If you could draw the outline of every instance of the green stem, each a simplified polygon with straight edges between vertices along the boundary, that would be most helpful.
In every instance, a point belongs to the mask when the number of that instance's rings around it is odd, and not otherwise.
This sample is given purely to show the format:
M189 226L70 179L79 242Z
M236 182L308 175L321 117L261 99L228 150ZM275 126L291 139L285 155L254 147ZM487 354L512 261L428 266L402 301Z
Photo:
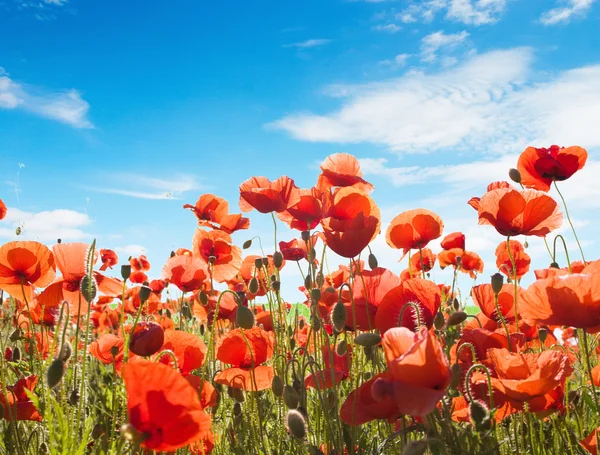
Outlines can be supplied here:
M557 185L556 181L554 181L554 185L562 201L566 216L574 235L574 237L581 253L582 259L584 263L585 265L586 263L585 256L574 227L569 214L565 199L564 198Z

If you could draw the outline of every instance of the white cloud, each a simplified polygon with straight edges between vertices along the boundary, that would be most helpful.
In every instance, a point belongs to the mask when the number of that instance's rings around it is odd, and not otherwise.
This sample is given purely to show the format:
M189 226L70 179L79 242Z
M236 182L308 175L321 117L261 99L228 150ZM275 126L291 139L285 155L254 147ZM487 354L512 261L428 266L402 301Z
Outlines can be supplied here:
M410 58L412 54L407 54L403 53L405 54L400 54L396 55L393 59L389 60L384 60L380 62L380 64L391 67L398 68L406 66L408 58Z
M446 18L471 25L479 25L493 23L499 20L499 16L504 10L506 6L506 0L451 0Z
M118 183L119 187L89 187L88 190L104 193L121 195L135 198L155 200L182 199L183 195L188 192L201 189L202 187L194 176L182 174L178 174L169 179L165 179L132 174L123 173L121 174L113 174L108 177Z
M442 31L438 31L425 36L421 41L421 60L425 62L434 62L437 58L437 52L442 49L452 50L465 41L468 37L469 33L465 31L453 34L446 34Z
M370 143L382 145L398 153L422 153L451 148L481 154L507 153L522 149L524 144L578 144L589 147L600 146L600 137L597 133L597 120L600 116L600 65L578 68L547 76L540 82L535 82L538 77L532 67L532 51L526 48L516 48L472 56L459 66L432 74L412 73L396 79L362 85L337 85L335 93L341 100L340 109L321 115L306 113L291 114L270 124L271 128L284 130L297 139L314 142L345 143Z
M43 88L29 86L15 81L2 69L0 73L0 109L20 109L79 128L89 128L94 127L88 118L89 104L81 98L80 93L76 90L51 91Z
M545 12L544 12L540 18L540 22L545 25L552 25L569 22L574 17L584 17L590 10L595 0L562 0L558 3L564 4L565 6L556 7Z
M391 33L395 33L401 30L401 29L398 25L392 23L388 24L384 24L386 25L380 24L373 27L373 30L383 32Z
M304 41L285 45L282 47L293 47L301 49L305 49L310 48L321 46L328 44L333 40L329 39L310 39Z
M55 242L59 238L70 241L79 240L92 237L91 235L85 232L84 228L92 223L88 215L84 213L66 209L61 209L37 212L31 212L23 211L17 208L9 207L6 218L4 219L0 228L0 238L15 240L35 240L43 242ZM16 234L18 227L21 231L20 235Z
M117 254L128 257L130 256L137 257L141 255L148 255L148 250L144 247L140 245L134 244L130 244L132 245L127 245L119 247L115 247L114 250Z

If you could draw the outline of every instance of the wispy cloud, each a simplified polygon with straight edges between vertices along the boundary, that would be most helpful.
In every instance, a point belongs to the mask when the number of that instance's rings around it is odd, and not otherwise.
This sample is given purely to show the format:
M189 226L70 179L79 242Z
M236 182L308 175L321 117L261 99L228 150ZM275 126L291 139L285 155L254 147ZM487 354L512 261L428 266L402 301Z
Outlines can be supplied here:
M21 210L17 208L9 207L6 218L3 221L3 225L0 229L0 238L16 240L31 239L46 242L55 242L58 238L74 241L92 237L83 229L91 224L91 218L85 213L64 209L36 212L30 212ZM21 232L17 236L17 230Z
M109 177L115 182L115 186L105 187L87 187L88 190L109 194L115 194L134 198L154 200L182 199L184 194L191 191L200 190L202 187L194 177L190 175L180 174L175 175L171 178L167 179L130 174L114 174Z
M590 10L595 0L561 0L559 4L561 3L565 6L558 6L543 13L540 18L540 22L545 25L555 25L561 23L568 23L573 17L584 17Z
M283 45L283 47L291 47L300 49L304 49L322 46L327 45L333 41L330 39L309 39L304 41Z
M437 58L437 52L441 49L446 49L451 50L455 48L465 41L469 37L469 33L465 31L453 34L446 34L442 31L438 31L430 34L424 37L421 42L421 59L425 62L434 62Z
M404 67L407 63L408 60L411 56L411 54L402 53L404 54L400 54L396 55L393 59L384 60L380 62L380 64L394 68L399 68Z
M424 153L452 148L473 153L506 153L529 143L542 144L581 144L589 147L600 146L600 137L597 133L597 120L600 116L600 65L587 66L544 76L544 81L540 82L532 67L533 53L529 48L517 48L475 55L456 67L429 74L411 72L399 78L361 85L336 85L334 94L342 101L339 109L322 115L307 113L291 114L267 126L285 131L297 139L314 142L343 143L377 143L397 153Z
M506 7L506 0L427 0L423 1L413 1L407 8L396 14L396 18L404 23L422 22L430 24L440 12L446 11L445 18L452 21L475 26L486 24L493 23L499 20Z
M395 24L391 23L387 24L379 24L373 27L373 30L381 32L394 33L395 33L401 30L401 27Z
M64 123L76 128L92 128L94 124L88 119L89 105L75 89L55 91L40 87L35 87L18 82L11 78L5 70L0 67L0 109L19 109L33 113L43 117Z

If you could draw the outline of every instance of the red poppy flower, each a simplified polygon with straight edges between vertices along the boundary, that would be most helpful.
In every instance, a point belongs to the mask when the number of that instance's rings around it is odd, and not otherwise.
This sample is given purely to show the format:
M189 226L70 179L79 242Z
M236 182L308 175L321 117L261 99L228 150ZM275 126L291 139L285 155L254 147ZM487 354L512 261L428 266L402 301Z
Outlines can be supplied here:
M338 384L349 376L349 366L351 363L351 353L349 349L341 356L337 354L335 345L329 345L325 344L321 349L323 357L324 368L313 372L306 377L304 381L305 387L321 389L328 389Z
M487 187L487 192L497 189L503 188L507 188L511 189L513 188L511 184L505 181L499 181L490 183ZM481 197L472 197L467 203L476 210L479 210L479 208Z
M279 242L279 248L285 260L298 261L302 260L307 258L307 252L306 243L302 240L294 239L288 242L282 241Z
M482 311L487 317L497 322L501 322L495 304L495 295L491 284L486 284L474 286L472 289L472 295L473 301ZM507 321L511 322L515 319L514 302L514 286L511 284L504 284L498 295L498 306L502 315ZM517 296L520 301L523 292L522 288L518 287Z
M124 340L122 337L111 334L104 334L99 338L88 346L88 352L102 363L106 365L115 363L115 368L118 372L121 368L124 356Z
M240 199L239 204L242 211L247 212L255 209L262 213L278 212L282 212L299 202L300 196L299 190L295 185L293 180L286 176L283 176L272 182L265 177L253 177L247 180L240 185Z
M204 408L214 407L217 403L218 398L218 394L217 390L213 387L211 383L199 376L191 375L184 376L188 382L198 391L201 405Z
M434 282L420 278L414 278L405 281L385 294L379 305L375 319L375 324L379 331L383 334L392 328L401 326L409 328L413 330L417 328L417 317L414 309L412 305L406 305L410 302L415 303L419 308L419 312L420 322L428 327L432 326L434 317L441 305L441 293L439 288Z
M278 218L287 223L290 228L302 231L314 229L320 222L327 210L329 205L329 193L324 192L316 188L302 189L298 190L299 198L297 202L288 206L287 210L277 213Z
M53 251L57 266L63 277L57 279L38 296L38 300L41 305L49 307L57 306L63 301L67 301L70 306L70 314L75 316L88 313L88 303L80 291L80 285L82 278L88 274L86 267L86 258L88 254L89 245L82 243L62 243L54 246ZM120 296L122 292L122 282L115 278L107 277L100 272L94 271L93 276L99 292L112 297Z
M386 232L386 238L387 244L393 248L402 249L405 256L411 249L419 249L425 247L432 240L439 238L443 230L443 223L440 217L431 211L424 209L407 210L395 217L391 222Z
M33 299L33 293L35 288L45 287L51 283L56 273L55 259L51 251L43 244L33 241L13 241L0 246L0 290L3 290L14 298L20 300L24 298L30 303Z
M328 156L320 167L322 171L318 178L317 188L324 190L328 190L334 187L353 187L366 193L370 193L374 189L373 185L363 179L360 164L354 156L344 153L338 153Z
M386 332L382 341L388 369L388 376L380 378L373 386L372 393L376 401L393 400L401 413L413 416L420 416L427 415L435 409L438 402L445 394L451 375L449 364L442 347L433 333L423 327L416 333L404 327L395 327Z
M258 327L247 330L239 329L232 330L221 339L217 352L217 357L221 362L234 365L218 373L215 377L215 382L236 388L240 388L249 391L258 391L270 388L274 374L273 368L262 364L271 358L273 354L273 341L269 333Z
M211 194L202 194L199 198L195 205L185 204L183 208L188 208L193 211L198 219L198 225L208 227L215 229L219 229L229 234L239 230L249 229L250 224L250 220L244 217L240 214L229 214L229 204L225 199Z
M379 267L372 270L364 270L354 278L352 285L352 297L347 287L344 288L341 294L343 303L346 308L346 326L351 330L371 330L377 326L375 317L380 304L385 298L390 291L400 285L400 278L389 270Z
M193 252L195 257L201 258L209 265L209 272L212 272L214 280L218 282L223 282L231 279L237 274L242 263L241 253L241 249L233 244L230 235L224 232L215 230L210 232L197 228L193 238Z
M596 270L592 270L597 266L593 266L594 262L585 264L583 261L575 261L571 263L571 270L567 267L557 268L551 266L545 269L534 270L534 273L537 280L548 278L552 276L574 274L582 273L591 274L596 272L594 271L600 271L600 267ZM600 265L600 261L596 261Z
M500 188L488 192L480 199L478 212L479 224L487 224L492 226L501 234L507 236L525 235L544 236L561 226L563 218L556 201L546 194L535 190L523 190L519 191L511 188Z
M402 414L394 400L376 400L373 395L373 387L376 381L391 379L388 372L379 374L362 384L359 388L350 393L340 409L340 416L343 422L352 426L358 426L376 419L385 419L392 422L398 419Z
M591 431L589 435L585 438L579 441L581 446L591 454L594 455L598 455L598 432L600 432L600 426Z
M445 250L449 250L457 248L464 250L465 248L465 235L461 232L455 232L445 236L441 242L441 247Z
M530 256L526 253L523 245L518 240L510 240L510 256L509 254L506 241L501 242L496 249L496 265L501 272L510 278L519 280L529 271L531 260ZM513 260L515 267L516 270L513 270Z
M366 193L351 187L339 188L334 194L332 204L326 216L321 222L327 246L340 256L347 258L352 258L356 256L373 240L380 230L380 212L374 201Z
M7 212L7 208L4 202L0 198L0 221L4 219L6 216Z
M526 320L552 326L568 326L587 329L593 332L600 330L600 274L575 274L571 275L555 276L535 281L522 295L522 299L518 309Z
M2 417L7 420L19 420L42 421L42 416L25 391L33 392L38 381L38 377L34 375L21 378L12 386L6 386L7 391L6 395L2 394L3 388L0 384L0 407L3 411Z
M127 405L130 424L144 437L140 445L146 449L169 452L203 439L208 439L211 435L211 418L204 412L196 390L187 380L176 371L169 367L159 363L143 361L125 365L123 369L123 376L128 396Z
M470 277L474 279L477 277L477 273L483 273L484 264L483 261L479 255L473 252L463 250L459 248L455 248L448 250L443 250L437 255L441 270L450 265L462 272L469 274Z
M552 145L549 149L543 148L528 147L519 157L517 168L521 176L522 186L548 192L553 181L562 181L566 180L579 170L583 168L586 162L588 154L584 148L578 146L564 147L560 147L556 145Z
M186 255L177 255L170 258L165 264L162 271L162 275L164 279L178 287L183 292L190 292L202 288L206 281L209 280L209 273L207 263L203 260L199 258Z
M199 368L203 365L207 352L207 348L203 341L196 335L182 331L176 330L166 330L164 336L164 342L160 350L169 350L173 352L177 359L177 364L180 372L183 376L187 376L194 370ZM160 362L172 365L173 361L170 355L161 355Z
M153 355L161 349L165 337L163 328L157 323L153 321L141 321L136 324L134 332L131 334L129 342L129 348L134 354L145 357Z
M112 267L118 263L118 257L116 253L112 250L108 249L100 249L100 257L102 264L99 270L102 271L106 270L108 268L112 269Z
M413 274L423 272L427 273L432 270L435 264L437 256L428 248L423 248L420 253L415 254L411 257L410 262L410 267Z

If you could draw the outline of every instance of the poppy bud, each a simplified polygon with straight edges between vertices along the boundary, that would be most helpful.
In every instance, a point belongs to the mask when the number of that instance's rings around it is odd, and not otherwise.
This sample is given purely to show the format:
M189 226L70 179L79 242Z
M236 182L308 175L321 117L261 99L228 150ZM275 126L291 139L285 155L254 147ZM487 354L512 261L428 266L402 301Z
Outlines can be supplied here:
M39 447L38 450L38 454L40 455L44 455L49 453L48 447L46 443L44 442L42 442Z
M278 292L280 291L281 284L280 281L274 280L276 281L272 281L271 286L273 290L273 291Z
M68 400L69 402L72 406L76 406L79 402L80 396L79 397L79 392L77 389L73 389L71 392L71 393Z
M366 332L359 335L354 338L354 343L361 346L368 347L378 345L381 341L381 336L377 333L370 332Z
M319 271L316 275L316 283L319 288L320 288L323 286L324 282L324 277L322 273L320 272Z
M119 348L116 346L112 346L110 349L110 354L111 354L113 358L117 356L119 352Z
M370 253L368 257L368 264L371 270L372 270L378 267L378 262L376 256L372 253Z
M264 257L260 260L262 260L262 264L266 269L269 265L269 259L268 257Z
M302 395L303 391L303 382L296 378L292 381L292 387L295 389L299 396Z
M46 374L47 378L47 383L49 388L53 388L57 386L61 381L64 375L65 371L65 364L63 360L57 357L51 364L48 369Z
M469 412L471 420L475 427L477 431L483 431L488 430L491 426L491 416L489 410L486 405L482 402L478 400L472 400L469 405Z
M244 242L242 246L243 249L247 249L251 247L252 243L252 239L249 239Z
M554 262L552 262L549 267L552 268L556 268L556 269L560 268L558 263Z
M529 246L528 242L526 239L523 244L523 245L526 250Z
M284 387L283 381L280 376L276 375L275 375L272 381L272 391L275 396L280 397L281 397L283 393Z
M312 301L318 302L321 296L321 290L318 288L313 288L310 293Z
M434 322L433 322L435 329L440 330L444 327L445 321L444 314L440 311L438 311L435 316L434 318Z
M255 261L255 268L259 269L262 268L263 264L263 262L262 258L256 258Z
M143 282L145 283L139 288L139 297L141 304L145 303L149 298L151 294L152 291L147 282Z
M16 328L11 334L9 338L10 340L14 342L20 339L21 337L21 330L18 328Z
M307 289L311 289L312 287L312 279L309 273L305 278L304 283L305 288Z
M346 340L343 340L337 345L336 350L337 355L342 356L346 354L347 352L347 344Z
M160 350L164 342L164 330L158 323L150 321L142 321L137 324L133 333L130 335L129 348L134 354L145 357L153 355Z
M468 314L462 311L456 311L450 315L446 323L446 326L449 327L455 326L460 324L464 322L467 318Z
M204 324L201 324L199 328L200 334L202 336L204 336L205 332L205 328Z
M13 360L13 349L10 347L6 347L4 355L5 360L10 362L11 361Z
M97 294L97 286L96 282L94 278L89 276L90 275L86 275L81 278L80 284L80 291L82 295L87 302L92 302Z
M303 241L308 242L310 239L310 231L306 230L301 232L301 237Z
M548 333L547 329L543 328L540 328L538 331L538 336L541 343L544 344L547 338Z
M61 348L58 358L59 358L64 362L68 361L71 356L72 352L72 348L71 344L67 341L65 341L65 342Z
M456 389L459 385L461 380L462 372L461 367L460 369L460 364L457 362L452 365L451 370L451 379L449 387L452 389Z
M495 294L499 294L501 292L504 282L504 277L503 275L499 273L495 273L495 274L491 276L491 283L492 289Z
M234 405L233 409L233 413L235 417L241 416L242 412L241 404L238 402L237 401Z
M281 268L283 264L283 256L281 252L279 251L275 251L273 255L273 262L274 266L278 269L282 269Z
M304 439L306 435L307 431L307 427L306 422L303 415L299 411L295 410L289 410L286 417L286 426L288 430L292 435L298 439Z
M171 251L170 256L170 258L172 258L176 256L176 252L175 251Z
M15 362L19 361L21 358L21 354L20 349L19 347L15 347L13 351L13 353L12 360Z
M250 281L248 287L248 289L251 294L255 294L258 292L259 286L258 279L255 277L253 277Z
M459 310L460 306L460 302L459 302L458 298L455 297L453 300L453 307L455 310Z
M208 300L208 295L202 290L201 292L200 290L199 297L200 303L204 306L206 306L208 304L209 298Z
M311 323L312 327L315 332L319 332L321 330L322 326L322 324L320 318L317 316L313 316L311 319Z
M511 168L510 170L509 168L508 174L511 180L516 183L520 184L521 182L521 176L520 172L516 169L515 168Z
M132 424L128 423L123 425L120 429L121 437L126 440L135 444L143 441L143 434L136 429Z
M347 316L346 309L342 302L338 302L334 307L331 316L332 324L336 332L342 332L344 328Z
M293 338L291 338L290 341L290 347L292 351L295 349L296 345L296 340Z
M189 306L186 302L186 304L183 304L181 308L181 315L188 320L189 320L192 318L192 314Z
M232 391L232 397L235 401L239 403L243 403L245 400L244 390L237 388L233 388Z
M236 324L240 327L244 329L250 329L254 326L255 318L253 312L247 307L240 305L238 305L236 313Z
M299 403L299 398L298 394L294 388L289 385L285 385L283 392L283 398L285 405L290 409L296 409Z
M121 275L124 281L127 281L129 278L131 274L131 264L121 265Z
M298 324L298 328L299 330L303 330L303 329L305 325L305 319L301 318L300 320L299 318Z
M417 441L412 441L407 444L402 451L402 455L423 455L428 447L427 441L423 440L419 440Z

